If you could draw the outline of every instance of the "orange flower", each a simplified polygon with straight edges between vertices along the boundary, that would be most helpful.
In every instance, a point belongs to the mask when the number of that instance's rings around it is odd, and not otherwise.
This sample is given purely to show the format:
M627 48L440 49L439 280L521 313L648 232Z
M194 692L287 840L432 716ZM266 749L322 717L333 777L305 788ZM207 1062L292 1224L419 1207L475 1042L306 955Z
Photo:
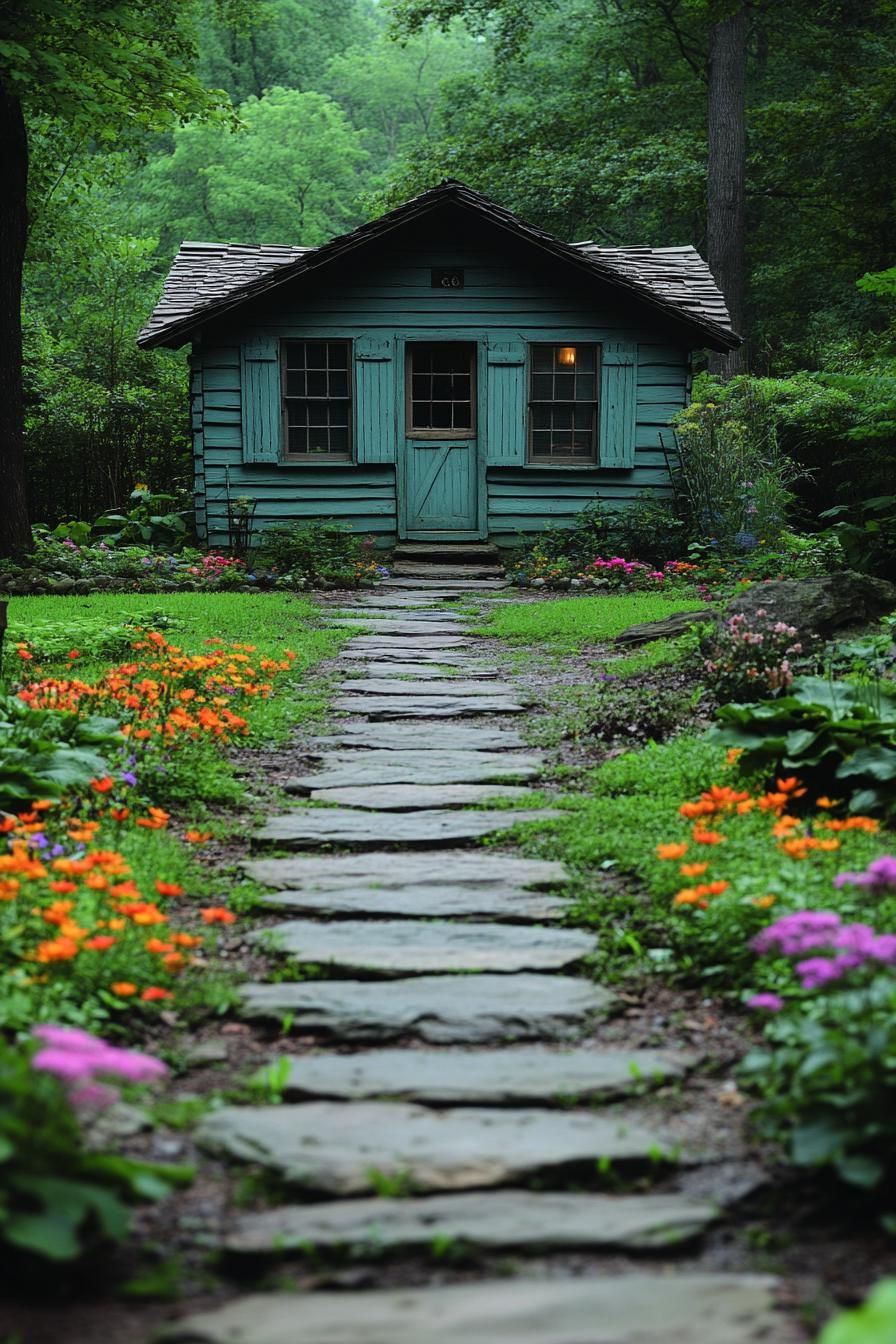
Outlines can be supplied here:
M181 886L175 883L167 883L156 879L155 884L156 889L160 896L165 897L179 897L185 895L185 889Z
M213 833L210 831L187 830L184 837L187 842L194 844L203 844L213 839Z
M117 940L114 936L106 935L97 935L84 942L83 946L91 950L104 951L116 944Z
M20 884L18 880L14 878L0 880L0 901L7 901L16 899L20 888Z
M71 937L59 937L53 940L46 941L38 945L34 955L37 961L43 963L73 959L80 950L78 942Z
M120 997L131 997L137 993L137 986L130 982L115 982L110 987L112 992Z
M61 924L68 916L74 907L73 901L54 901L47 908L42 911L42 917L44 921L50 923Z
M767 909L772 907L776 903L777 897L771 893L764 896L752 898L752 904L757 907L763 909Z
M744 748L731 747L726 752L726 763L729 765L736 763L740 756L743 754Z
M115 786L115 779L110 776L106 776L101 779L94 779L90 781L90 788L99 794L104 794L110 792Z
M776 779L776 786L779 791L786 794L790 794L794 797L800 797L805 795L806 791L806 787L800 787L800 780L795 777L788 777L787 779Z
M165 967L171 972L175 972L181 969L185 964L185 960L182 953L177 952L172 952L162 956L162 961Z
M32 802L32 811L37 812L46 811L58 805L57 804L56 800L46 799L40 799Z
M816 799L816 806L825 810L833 808L842 804L843 800L841 799L833 799L827 796L823 796Z
M118 808L111 808L108 814L113 820L120 823L126 820L130 814L130 809L127 807L120 807Z
M68 660L73 661L80 657L80 651L73 649L68 652Z
M141 993L140 997L142 1001L149 1002L174 999L174 996L172 992L161 987L155 986L150 986Z
M68 894L74 892L78 889L77 883L66 880L55 880L48 883L49 889L58 894Z
M161 829L166 827L170 819L170 815L163 809L156 807L149 807L149 817L139 818L136 819L136 825L148 829Z
M678 892L673 899L673 906L677 908L685 906L693 905L703 909L708 908L708 903L696 888L685 888Z
M4 815L0 821L0 834L8 833L15 829L17 822L15 817L8 815Z
M185 947L193 947L201 945L203 941L202 936L192 935L182 933L174 933L170 935L170 941L178 946Z
M800 823L798 819L789 815L785 814L778 820L772 828L771 834L775 837L786 837L790 831L799 826Z
M687 851L688 847L686 842L673 842L669 843L661 843L656 846L656 857L661 860L676 859L683 857Z
M679 869L680 874L689 878L699 876L706 872L709 866L708 862L682 864Z
M706 830L696 826L692 832L692 837L695 843L713 845L721 844L725 842L725 837L719 832L711 830Z
M109 878L99 873L91 873L85 880L85 886L91 890L104 890L108 888L109 884Z
M204 922L209 925L217 923L226 924L231 924L236 922L236 915L223 907L209 907L200 909L200 913Z
M149 938L144 946L147 951L154 954L162 954L175 951L173 943L164 941L157 938Z

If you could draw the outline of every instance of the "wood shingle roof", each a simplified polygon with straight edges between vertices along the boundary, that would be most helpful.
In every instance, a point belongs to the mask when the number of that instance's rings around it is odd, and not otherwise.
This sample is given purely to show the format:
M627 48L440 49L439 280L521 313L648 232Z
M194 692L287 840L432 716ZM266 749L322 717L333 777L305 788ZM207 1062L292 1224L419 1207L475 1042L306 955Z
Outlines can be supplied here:
M702 338L694 343L725 350L738 346L741 338L733 331L724 298L702 256L692 247L604 247L589 241L569 245L522 220L482 195L450 180L379 218L318 247L183 242L167 277L159 302L138 337L139 346L181 345L196 327L291 279L314 271L447 201L466 207L561 260L573 263L605 283L698 330Z

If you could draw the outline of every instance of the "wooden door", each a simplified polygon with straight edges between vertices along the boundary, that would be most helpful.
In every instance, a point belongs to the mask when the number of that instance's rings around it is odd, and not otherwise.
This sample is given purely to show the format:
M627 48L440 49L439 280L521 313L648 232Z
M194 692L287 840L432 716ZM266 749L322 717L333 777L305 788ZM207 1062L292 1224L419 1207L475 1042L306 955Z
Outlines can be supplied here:
M406 346L405 395L405 442L399 485L403 535L413 539L438 538L471 539L479 536L476 347L474 342L412 342Z

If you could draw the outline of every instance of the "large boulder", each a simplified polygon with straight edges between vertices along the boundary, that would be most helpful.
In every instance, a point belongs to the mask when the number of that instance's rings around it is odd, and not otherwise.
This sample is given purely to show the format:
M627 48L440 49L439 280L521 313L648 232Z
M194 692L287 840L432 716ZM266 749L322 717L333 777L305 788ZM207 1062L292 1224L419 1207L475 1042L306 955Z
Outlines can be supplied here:
M689 611L679 611L657 621L632 625L615 637L615 644L622 646L634 646L664 638L676 638L695 625L718 621L719 611L708 606L706 608Z
M865 625L896 608L896 586L890 582L852 571L843 571L836 574L804 580L786 580L755 584L739 593L729 602L726 615L743 614L749 618L755 617L760 609L772 617L795 627L801 635L810 635L825 639L848 627Z

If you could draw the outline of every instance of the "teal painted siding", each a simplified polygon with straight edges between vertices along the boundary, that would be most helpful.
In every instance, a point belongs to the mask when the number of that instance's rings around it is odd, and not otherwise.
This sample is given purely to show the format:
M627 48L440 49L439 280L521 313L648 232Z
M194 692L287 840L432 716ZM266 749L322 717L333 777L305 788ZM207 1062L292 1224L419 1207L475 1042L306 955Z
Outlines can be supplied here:
M327 285L290 290L288 284L203 331L200 353L201 396L194 392L197 500L202 497L210 544L226 542L226 494L257 498L256 525L332 516L391 541L399 528L397 465L405 445L403 347L407 340L476 341L480 348L480 526L495 540L509 542L518 534L569 521L593 498L624 506L646 489L668 492L668 476L659 438L670 417L686 403L689 384L689 348L648 311L587 290L580 278L568 279L515 245L489 244L480 229L471 241L458 234L413 241L327 274ZM602 389L600 465L585 469L526 466L527 345L539 342L599 342L606 353ZM276 460L280 431L278 343L284 338L341 339L353 341L355 463L312 465ZM464 267L465 288L446 291L430 288L430 267Z

